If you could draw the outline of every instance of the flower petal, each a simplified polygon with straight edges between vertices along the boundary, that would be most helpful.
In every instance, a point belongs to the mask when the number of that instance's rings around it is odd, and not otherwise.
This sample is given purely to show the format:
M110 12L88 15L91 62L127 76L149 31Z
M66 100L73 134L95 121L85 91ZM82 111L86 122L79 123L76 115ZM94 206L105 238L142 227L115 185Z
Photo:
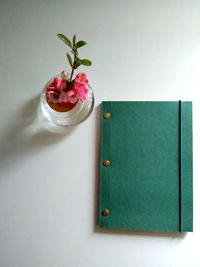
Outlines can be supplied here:
M60 103L65 102L65 103L69 102L68 96L67 93L63 92L59 95L59 99L58 102Z
M55 77L53 81L55 88L59 90L60 84L61 86L62 79L59 77Z
M75 95L74 90L71 90L67 92L67 94L69 97L74 95L74 93Z
M66 86L66 81L62 80L60 84L59 89L60 91L64 91L66 89L67 85Z
M70 103L74 104L75 103L76 103L78 99L74 94L73 96L69 96L68 98Z
M81 72L77 74L75 79L75 83L81 83L83 85L87 85L88 83L87 77L86 74L87 73Z

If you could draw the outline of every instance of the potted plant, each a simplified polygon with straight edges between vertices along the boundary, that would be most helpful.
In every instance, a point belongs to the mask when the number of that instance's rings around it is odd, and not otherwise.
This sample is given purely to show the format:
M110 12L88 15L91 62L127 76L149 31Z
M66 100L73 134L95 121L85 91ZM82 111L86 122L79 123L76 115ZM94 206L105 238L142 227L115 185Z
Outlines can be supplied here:
M47 119L56 124L63 126L65 126L77 124L85 120L90 114L93 108L94 104L94 96L85 72L77 72L77 70L81 65L86 66L91 66L92 62L88 59L81 59L79 56L79 49L87 44L84 40L76 41L76 37L75 33L71 41L63 34L57 34L59 39L63 41L70 50L71 54L66 52L66 56L71 70L72 71L68 72L64 70L58 75L52 78L45 86L42 93L41 98L41 104L42 110Z

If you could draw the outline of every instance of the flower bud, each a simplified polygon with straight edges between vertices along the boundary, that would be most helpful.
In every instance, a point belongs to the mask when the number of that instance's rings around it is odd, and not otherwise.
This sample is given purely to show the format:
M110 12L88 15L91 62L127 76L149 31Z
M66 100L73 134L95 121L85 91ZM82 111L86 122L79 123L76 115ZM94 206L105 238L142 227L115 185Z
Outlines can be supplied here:
M60 75L62 79L63 80L64 80L68 81L70 78L70 74L66 71L63 70Z

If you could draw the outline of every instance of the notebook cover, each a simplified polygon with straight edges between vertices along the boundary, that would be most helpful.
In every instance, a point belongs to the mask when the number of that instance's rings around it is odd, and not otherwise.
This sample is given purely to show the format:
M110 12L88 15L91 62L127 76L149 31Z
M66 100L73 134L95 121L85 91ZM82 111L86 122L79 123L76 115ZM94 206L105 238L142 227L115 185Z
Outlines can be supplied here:
M192 178L192 102L123 102L106 101L101 104L101 144L100 167L100 190L99 213L99 226L107 228L128 229L138 231L163 231L170 232L178 231L182 232L189 231L193 231L193 201ZM110 165L106 167L102 164L104 160L110 160ZM110 118L103 118L106 112L110 113ZM110 213L105 216L102 213L105 209Z

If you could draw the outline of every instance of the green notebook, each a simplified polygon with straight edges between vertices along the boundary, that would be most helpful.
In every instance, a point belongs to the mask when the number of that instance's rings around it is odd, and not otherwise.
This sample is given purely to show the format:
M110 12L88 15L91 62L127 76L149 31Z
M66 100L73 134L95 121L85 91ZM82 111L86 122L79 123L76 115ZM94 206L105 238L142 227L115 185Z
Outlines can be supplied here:
M193 231L193 200L192 177L192 102L186 102L177 101L169 102L130 102L106 101L102 102L101 123L101 144L100 167L100 182L99 225L105 228L128 229L136 231L151 231L182 232Z

